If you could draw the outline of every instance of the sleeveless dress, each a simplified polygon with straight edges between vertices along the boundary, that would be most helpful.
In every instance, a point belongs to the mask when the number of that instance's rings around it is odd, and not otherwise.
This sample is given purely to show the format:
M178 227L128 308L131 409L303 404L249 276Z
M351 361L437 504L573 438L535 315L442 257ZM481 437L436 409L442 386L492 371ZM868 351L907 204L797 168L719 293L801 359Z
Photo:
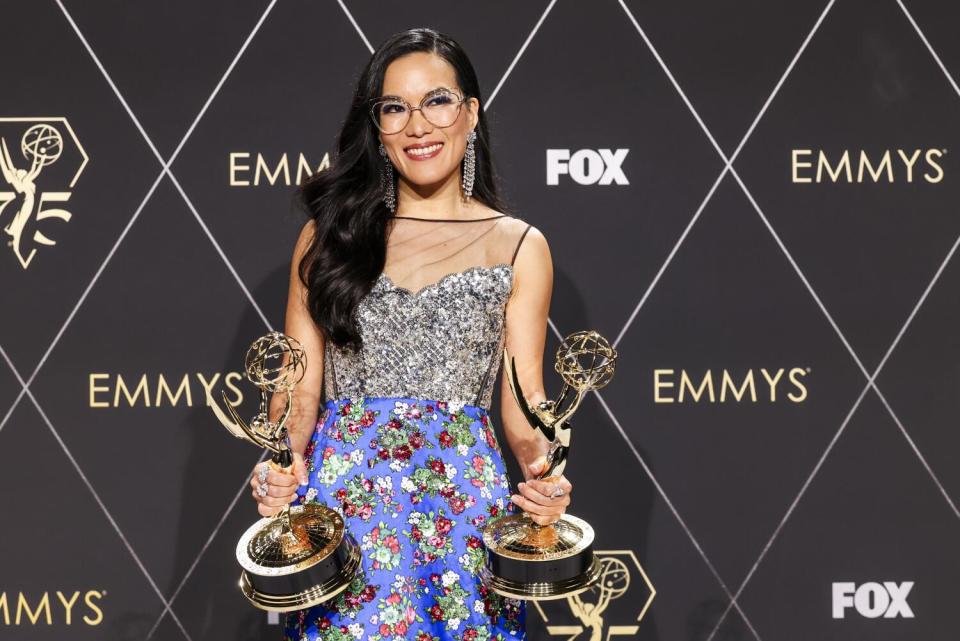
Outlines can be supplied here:
M530 225L503 215L467 221L410 218L393 229L388 242L387 266L356 310L362 340L361 349L340 348L327 341L324 350L324 405L305 454L310 484L298 488L297 502L319 502L340 511L362 554L361 570L347 590L325 604L286 614L284 630L287 641L406 640L502 641L525 638L525 603L489 591L478 576L486 555L480 532L485 524L515 511L508 477L488 409L502 356L507 300L513 290L513 262ZM399 286L386 272L391 269L416 275L428 284L412 289ZM514 251L508 263L500 253ZM424 278L442 271L442 277Z

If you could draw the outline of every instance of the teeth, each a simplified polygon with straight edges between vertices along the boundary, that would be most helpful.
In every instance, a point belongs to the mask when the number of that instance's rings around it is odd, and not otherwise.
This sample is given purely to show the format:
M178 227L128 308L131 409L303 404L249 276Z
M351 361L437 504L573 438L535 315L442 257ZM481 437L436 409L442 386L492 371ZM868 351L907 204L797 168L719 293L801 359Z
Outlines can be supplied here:
M431 153L439 149L442 145L440 142L429 147L421 148L416 148L407 150L407 153L414 155L422 155Z

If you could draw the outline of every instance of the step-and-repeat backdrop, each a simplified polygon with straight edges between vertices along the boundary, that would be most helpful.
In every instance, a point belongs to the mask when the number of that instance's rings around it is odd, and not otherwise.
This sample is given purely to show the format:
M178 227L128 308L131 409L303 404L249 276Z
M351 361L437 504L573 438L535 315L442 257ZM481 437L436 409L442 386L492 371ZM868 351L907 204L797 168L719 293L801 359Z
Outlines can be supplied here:
M576 419L568 476L576 487L571 512L595 524L598 552L618 578L576 600L529 606L529 638L724 641L957 639L956 599L960 568L960 364L959 153L960 53L955 5L931 0L711 1L450 1L290 0L124 2L120 0L3 0L0 4L0 162L0 489L0 639L182 640L279 638L281 621L248 605L238 591L234 542L257 516L246 479L260 452L228 436L206 405L222 389L250 416L254 389L242 380L242 355L252 339L283 324L289 260L303 217L291 204L297 181L333 162L334 141L360 67L387 35L412 26L433 26L461 41L477 67L506 195L515 212L544 231L557 267L547 354L571 331L595 327L615 345L621 356L613 383L587 398ZM560 389L548 361L548 392Z

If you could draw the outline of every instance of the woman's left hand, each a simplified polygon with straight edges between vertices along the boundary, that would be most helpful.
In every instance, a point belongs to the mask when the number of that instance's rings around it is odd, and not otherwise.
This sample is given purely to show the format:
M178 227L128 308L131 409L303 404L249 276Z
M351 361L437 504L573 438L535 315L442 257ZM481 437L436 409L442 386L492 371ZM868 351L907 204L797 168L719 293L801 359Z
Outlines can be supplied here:
M541 525L545 525L556 522L565 511L570 502L570 496L573 485L562 475L540 480L534 478L548 465L546 457L541 456L532 463L526 466L527 480L518 484L519 495L514 494L511 498L515 505L528 514L532 520Z

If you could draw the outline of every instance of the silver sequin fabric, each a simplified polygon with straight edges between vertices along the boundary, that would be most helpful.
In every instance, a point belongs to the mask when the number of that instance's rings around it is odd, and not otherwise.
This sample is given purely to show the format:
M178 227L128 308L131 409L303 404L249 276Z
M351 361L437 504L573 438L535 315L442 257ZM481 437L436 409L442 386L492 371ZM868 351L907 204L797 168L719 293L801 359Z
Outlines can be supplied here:
M414 293L393 283L387 275L381 274L370 291L358 306L357 315L363 346L358 350L337 347L327 340L325 351L324 394L326 399L374 397L408 397L473 405L489 409L494 385L501 364L504 339L505 306L513 286L513 265L502 263L491 266L477 266L450 274Z

